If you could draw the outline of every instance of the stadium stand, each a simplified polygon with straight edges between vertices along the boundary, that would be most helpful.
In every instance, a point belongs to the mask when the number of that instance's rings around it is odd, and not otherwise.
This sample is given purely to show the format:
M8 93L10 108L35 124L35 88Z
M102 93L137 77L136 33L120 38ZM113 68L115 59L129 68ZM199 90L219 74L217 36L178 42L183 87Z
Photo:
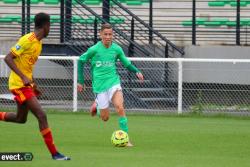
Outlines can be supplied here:
M118 2L124 3L128 5L133 5L131 6L135 5L137 6L139 5L143 5L143 3L147 3L150 1L148 0L121 0ZM43 3L49 5L57 5L61 2L58 0L30 0L31 5L32 4L36 4ZM102 2L102 0L80 0L79 2L83 3L87 5L100 5ZM22 1L20 0L3 0L4 3L9 4L17 4ZM77 4L77 1L73 0L72 4Z
M209 1L208 4L209 6L214 7L219 7L227 5L232 5L230 6L235 7L237 6L237 2L234 0L218 0L216 1ZM240 5L242 7L246 7L249 3L250 5L250 1L248 0L241 0Z
M231 1L214 1L203 0L197 1L196 20L197 27L196 34L198 44L222 44L220 43L231 45L235 43L235 32L234 28L236 27L236 7L230 5ZM192 14L191 1L171 1L155 0L153 4L153 27L165 37L178 45L184 46L191 44L192 36ZM21 2L20 0L0 0L1 7L0 10L0 22L9 25L13 27L9 37L14 39L15 35L20 35L20 31L17 33L17 29L25 25L17 25L17 22L5 17L8 15L22 15ZM53 4L52 0L50 4L45 4L43 0L35 1L31 0L31 16L37 11L47 11L52 15L60 16L60 1ZM140 5L128 5L126 0L121 0L122 4L123 5L131 10L137 16L145 22L149 24L149 0L141 0L142 4ZM241 43L247 45L249 36L249 22L247 21L250 17L250 15L248 11L250 6L248 5L241 8ZM47 42L54 42L59 43L60 30L59 25L61 20L54 19L53 30ZM115 17L119 17L120 13L115 13L110 22L124 26L128 23L125 18L115 19ZM102 12L102 3L98 4L94 4L88 5L92 9L100 16ZM72 3L72 15L78 15L78 13L74 13L74 9L77 9L83 1L73 0ZM91 18L86 20L80 20L79 24L95 24ZM209 6L209 2L222 2L227 6ZM3 29L0 28L0 37L6 35L2 34L5 25L0 25ZM222 20L228 19L227 23ZM243 1L248 4L249 4L249 1ZM112 9L116 6L111 5ZM89 1L85 2L83 3L89 3ZM75 20L74 23L78 24ZM221 21L217 20L221 18Z
M17 26L21 27L25 24L25 32L32 30L34 25L33 20L35 12L43 9L51 14L51 31L48 39L44 39L44 48L43 55L79 55L85 51L90 46L94 44L94 42L98 40L98 30L102 22L105 22L100 14L102 10L97 2L98 1L85 1L81 3L77 0L72 4L72 8L65 4L65 11L64 15L60 15L60 4L55 1L43 0L30 5L31 11L29 16L31 20L27 20L27 13L25 13L25 23L23 20L21 13L4 13L0 15L0 18L4 21L5 25ZM147 23L128 9L132 7L141 8L148 7L148 1L143 1L133 0L122 1L122 4L116 1L112 0L112 3L109 22L114 25L115 41L121 44L121 45L128 56L145 57L172 57L176 56L181 57L183 54L183 50L175 45L158 32L149 27ZM125 96L134 101L139 101L143 105L147 104L144 102L161 101L168 101L176 104L176 98L170 92L166 93L158 90L158 88L165 87L167 83L158 82L148 77L144 84L149 90L141 90L142 92L146 91L150 91L156 94L155 97L141 98L134 93L125 91ZM126 82L130 79L126 78L124 84L135 88L139 83L134 83ZM69 66L72 64L65 64L65 61L52 61L60 65ZM161 63L159 68L165 68L165 63ZM152 36L151 43L148 36L152 32ZM142 64L138 63L137 66L142 67ZM61 24L62 19L65 23ZM13 7L14 3L9 6ZM17 35L13 34L13 38ZM137 94L140 94L137 89Z
M209 26L207 27L215 26L219 27L220 26L230 26L228 27L236 26L236 21L231 21L227 18L210 18L210 21L209 18L196 18L196 25L199 26ZM250 24L250 18L242 18L240 21L240 25L243 26L249 26ZM184 26L192 26L192 20L187 20L189 21L183 21L182 24Z

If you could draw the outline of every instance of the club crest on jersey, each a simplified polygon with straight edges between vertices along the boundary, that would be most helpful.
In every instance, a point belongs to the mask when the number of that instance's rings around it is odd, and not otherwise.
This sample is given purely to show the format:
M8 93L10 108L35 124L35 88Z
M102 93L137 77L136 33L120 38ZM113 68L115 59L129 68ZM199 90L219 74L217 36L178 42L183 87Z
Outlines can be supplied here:
M96 67L100 67L102 64L102 62L101 61L97 61L96 63Z
M17 45L15 46L16 50L18 50L22 47L19 45Z

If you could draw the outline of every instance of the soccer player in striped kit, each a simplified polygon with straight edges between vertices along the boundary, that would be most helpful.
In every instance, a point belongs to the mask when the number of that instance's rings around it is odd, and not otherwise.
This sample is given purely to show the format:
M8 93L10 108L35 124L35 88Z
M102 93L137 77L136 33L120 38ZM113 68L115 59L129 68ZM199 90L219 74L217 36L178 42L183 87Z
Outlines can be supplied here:
M101 28L100 34L101 40L96 44L88 49L85 53L80 56L78 63L78 91L84 91L84 64L89 61L91 62L92 82L93 91L96 95L95 101L91 107L91 116L99 115L103 121L107 121L109 118L109 104L111 103L114 105L115 109L119 116L119 121L118 119L120 129L128 133L128 121L125 113L124 106L124 100L119 76L116 69L116 63L119 59L125 68L126 68L130 71L135 73L139 80L143 81L143 76L141 72L127 59L121 47L117 43L112 42L113 34L112 26L109 24L103 24ZM127 146L133 146L130 141Z
M5 57L5 61L7 65L11 68L11 72L9 78L9 88L15 97L17 104L17 112L0 112L0 121L12 122L17 123L25 123L27 120L28 111L30 110L38 120L40 132L44 139L44 141L54 160L70 160L70 158L59 153L56 148L52 135L52 133L49 127L46 114L42 109L37 97L40 93L35 84L33 78L33 68L41 52L42 48L42 39L46 37L49 33L50 29L50 16L45 13L38 13L35 17L35 28L34 32L29 33L21 37L18 41L15 46L12 47L10 53Z

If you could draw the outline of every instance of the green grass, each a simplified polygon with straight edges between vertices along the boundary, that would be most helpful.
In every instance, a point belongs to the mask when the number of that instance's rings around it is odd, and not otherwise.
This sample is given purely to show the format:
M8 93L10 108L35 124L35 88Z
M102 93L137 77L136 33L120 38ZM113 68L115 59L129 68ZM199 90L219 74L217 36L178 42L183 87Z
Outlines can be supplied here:
M32 152L34 156L33 162L6 162L0 161L0 166L24 167L51 167L58 166L62 167L66 166L75 167L79 166L90 167L183 167L234 167L238 166L242 167L246 167L250 165L250 123L249 119L234 118L219 116L221 117L185 116L169 116L137 115L129 115L130 138L136 146L132 148L116 148L111 145L110 140L111 135L114 130L118 129L117 121L118 117L112 114L109 121L105 123L84 113L63 113L53 112L48 114L49 123L54 135L55 142L59 150L63 153L70 156L73 160L66 162L52 160L45 146L38 130L38 125L36 120L30 113L27 124L22 125L0 122L0 152Z

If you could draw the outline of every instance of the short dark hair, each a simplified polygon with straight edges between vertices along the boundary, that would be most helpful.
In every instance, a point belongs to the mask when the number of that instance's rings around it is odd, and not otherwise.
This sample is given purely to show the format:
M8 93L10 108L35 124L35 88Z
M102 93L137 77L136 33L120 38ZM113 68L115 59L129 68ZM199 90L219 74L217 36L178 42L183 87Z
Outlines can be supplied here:
M50 22L50 16L47 14L42 12L37 14L36 14L34 19L35 25L35 29L43 28L46 24Z
M112 29L112 25L107 23L103 23L105 24L102 24L101 29L102 32L104 29Z

